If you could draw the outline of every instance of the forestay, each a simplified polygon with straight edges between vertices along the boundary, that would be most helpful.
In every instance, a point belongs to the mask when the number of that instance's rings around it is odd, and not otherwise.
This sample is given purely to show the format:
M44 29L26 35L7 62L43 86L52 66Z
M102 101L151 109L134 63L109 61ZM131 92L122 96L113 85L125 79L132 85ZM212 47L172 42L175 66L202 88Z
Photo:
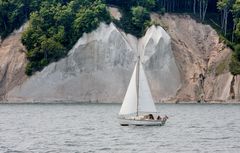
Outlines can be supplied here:
M138 111L141 112L157 112L155 106L151 93L145 73L142 65L140 61L140 65L139 80L139 98Z

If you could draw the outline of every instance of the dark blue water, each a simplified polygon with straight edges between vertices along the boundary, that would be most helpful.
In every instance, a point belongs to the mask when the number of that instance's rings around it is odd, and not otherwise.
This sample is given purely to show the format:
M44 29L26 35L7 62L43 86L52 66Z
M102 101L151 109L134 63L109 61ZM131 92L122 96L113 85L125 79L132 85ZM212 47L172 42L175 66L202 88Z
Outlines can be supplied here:
M66 105L62 104L38 104L6 105L0 105L0 152L3 153L7 152L12 153L30 153L34 152L41 153L76 153L80 152L99 153L103 152L132 153L172 153L177 152L188 153L200 152L219 153L223 152L236 153L240 153L240 105L222 105L218 104L210 105L186 104L177 105L171 104L157 105L158 110L163 114L167 114L170 118L164 127L122 127L118 125L117 115L121 106L117 104L70 104Z

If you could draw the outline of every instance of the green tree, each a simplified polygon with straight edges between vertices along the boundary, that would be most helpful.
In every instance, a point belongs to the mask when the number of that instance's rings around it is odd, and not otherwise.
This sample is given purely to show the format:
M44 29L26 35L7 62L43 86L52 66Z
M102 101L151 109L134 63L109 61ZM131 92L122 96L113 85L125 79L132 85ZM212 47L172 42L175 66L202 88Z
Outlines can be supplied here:
M233 53L230 64L229 65L230 71L233 75L237 75L240 74L240 63L238 59L236 54L234 53Z
M43 61L41 60L47 61L47 63L54 62L52 61L56 61L60 58L64 56L65 56L66 50L66 48L61 45L61 43L56 41L52 38L45 38L41 43L40 49L39 52L44 54L44 58L45 59L41 59L40 63L41 62L43 63ZM44 61L44 64L44 65L41 66L45 66L45 63Z
M132 15L132 19L133 25L142 29L146 27L143 26L146 21L149 20L149 12L146 10L147 9L141 6L135 6L137 7L132 7L131 11Z
M234 33L237 37L237 43L240 39L240 0L236 0L233 6L232 10L233 14L233 16L234 20L233 18L234 23L233 30L234 31L232 35L232 41L234 41Z
M39 39L43 34L44 36L44 33L40 27L39 26L43 24L44 24L44 22L42 18L36 13L32 13L31 15L31 19L29 25L29 26L24 32L22 36L22 43L26 46L27 50L30 50L40 45L39 40Z
M217 8L221 11L221 27L224 32L225 37L227 33L228 21L230 9L231 9L234 2L234 0L218 0L217 4Z
M29 1L31 0L0 0L0 36L5 37L15 29L19 28L26 20L28 18L31 11L35 11L36 10L38 5L40 2L37 0Z
M141 6L148 9L148 10L152 10L156 5L156 1L154 0L138 0L137 3L137 5Z
M26 74L31 75L36 71L42 70L45 66L54 61L56 61L65 56L72 46L79 38L84 32L90 32L98 27L101 21L109 23L111 19L109 13L105 4L100 0L56 0L52 1L44 0L40 6L40 10L31 14L29 26L23 34L22 37L22 43L26 46L27 50L27 57L29 62L26 68Z
M101 21L106 21L104 22L110 23L110 17L109 13L106 8L106 5L101 3L100 1L96 1L91 7L82 7L76 15L76 19L74 21L73 27L77 37L80 37L83 33L84 32L88 33L97 28Z

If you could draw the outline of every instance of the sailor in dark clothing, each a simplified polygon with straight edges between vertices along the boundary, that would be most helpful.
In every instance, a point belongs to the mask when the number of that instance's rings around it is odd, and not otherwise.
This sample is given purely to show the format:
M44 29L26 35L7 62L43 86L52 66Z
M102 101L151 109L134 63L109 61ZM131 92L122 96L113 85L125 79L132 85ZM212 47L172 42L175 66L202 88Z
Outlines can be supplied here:
M157 120L161 120L162 119L160 115L159 117L158 115Z
M149 119L155 120L154 119L154 118L152 114L149 114Z

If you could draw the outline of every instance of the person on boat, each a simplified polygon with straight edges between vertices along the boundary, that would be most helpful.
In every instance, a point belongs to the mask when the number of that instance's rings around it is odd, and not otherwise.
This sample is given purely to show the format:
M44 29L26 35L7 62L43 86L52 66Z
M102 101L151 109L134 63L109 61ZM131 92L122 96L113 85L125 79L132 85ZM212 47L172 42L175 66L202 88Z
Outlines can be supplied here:
M154 118L152 114L149 114L149 119L154 120Z
M161 120L162 119L160 115L159 117L158 115L157 120Z
M149 115L144 115L143 119L154 120L154 118L152 114L147 114Z
M166 114L163 119L163 121L165 121L169 118L168 117Z

